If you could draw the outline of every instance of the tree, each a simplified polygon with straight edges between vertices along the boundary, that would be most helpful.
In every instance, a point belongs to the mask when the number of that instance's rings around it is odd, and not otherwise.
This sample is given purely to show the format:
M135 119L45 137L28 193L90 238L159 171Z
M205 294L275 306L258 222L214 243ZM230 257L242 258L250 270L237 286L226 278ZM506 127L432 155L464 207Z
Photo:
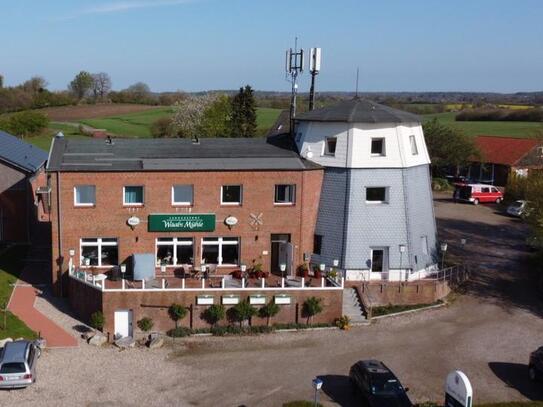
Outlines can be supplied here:
M90 323L91 327L97 330L102 330L105 324L105 319L103 314L101 311L97 311L93 313L92 312L90 319Z
M24 90L31 93L36 94L45 90L48 84L44 77L39 76L35 76L24 82L22 86Z
M129 93L135 103L142 103L146 101L150 98L151 91L148 85L142 82L138 82L133 84L126 89L125 92Z
M147 332L151 330L153 328L154 324L152 319L147 317L145 317L137 321L137 325L140 330L146 333Z
M480 155L480 154L474 143L472 138L466 135L458 129L444 125L434 118L434 119L423 124L423 129L426 143L432 164L432 174L437 175L446 167L455 167L457 174L460 166L465 165Z
M4 79L3 75L0 74L0 89L2 89L4 84Z
M77 98L79 100L83 99L87 95L91 89L94 82L93 77L90 73L85 71L82 71L76 75L74 79L70 82L69 87L72 92Z
M178 326L178 321L182 319L186 316L187 312L187 308L177 303L173 303L168 309L168 314L170 318L174 321L176 330L177 330Z
M222 94L215 97L215 99L207 106L203 112L199 128L199 134L203 137L229 137L229 132L231 109L231 103L230 98L226 95Z
M160 117L153 122L150 129L151 135L155 138L160 138L175 137L175 130L172 125L172 119L169 117Z
M192 138L199 136L199 132L201 127L201 123L206 110L214 100L213 96L207 94L202 96L190 96L176 103L174 108L175 112L172 118L172 125L179 137Z
M104 72L99 72L101 73L92 74L93 82L92 89L95 99L104 99L107 95L111 89L112 85L111 79L109 75Z
M252 305L250 305L249 301L245 300L240 302L230 309L230 315L231 319L235 322L239 322L240 327L242 327L243 323L248 320L258 312Z
M244 88L240 88L239 93L232 98L232 113L231 111L230 129L231 137L255 137L257 125L256 122L256 105L252 88L248 84Z
M216 326L217 323L225 317L225 309L223 305L219 304L216 304L212 305L208 308L202 313L202 318L211 325Z
M309 326L312 317L322 312L323 310L322 299L313 296L305 300L303 304L303 314L307 319L307 323Z
M271 318L278 314L280 310L280 307L275 302L271 301L269 303L259 309L259 316L267 319L267 327L268 325L269 327Z

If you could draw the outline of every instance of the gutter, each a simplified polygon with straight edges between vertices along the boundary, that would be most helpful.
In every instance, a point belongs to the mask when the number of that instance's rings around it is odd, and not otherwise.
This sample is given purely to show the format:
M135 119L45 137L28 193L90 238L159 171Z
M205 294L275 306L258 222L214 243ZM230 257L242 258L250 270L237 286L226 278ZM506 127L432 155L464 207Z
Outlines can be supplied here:
M63 286L62 281L63 277L62 266L63 266L62 255L63 250L62 245L62 229L61 216L62 212L61 208L60 191L60 171L56 171L56 184L57 216L57 235L58 245L58 262L57 260L59 276L58 280L60 287L60 296L63 296Z

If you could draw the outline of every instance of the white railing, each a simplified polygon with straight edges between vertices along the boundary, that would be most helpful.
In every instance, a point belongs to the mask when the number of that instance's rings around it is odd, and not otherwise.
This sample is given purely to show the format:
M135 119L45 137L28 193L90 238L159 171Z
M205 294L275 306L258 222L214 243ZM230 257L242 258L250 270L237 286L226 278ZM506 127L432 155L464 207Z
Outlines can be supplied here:
M469 276L469 265L461 264L445 268L440 270L436 267L430 267L413 273L411 270L395 270L387 272L382 272L378 273L367 270L361 273L362 281L365 282L404 282L427 281L448 281L457 280L457 282L465 281Z

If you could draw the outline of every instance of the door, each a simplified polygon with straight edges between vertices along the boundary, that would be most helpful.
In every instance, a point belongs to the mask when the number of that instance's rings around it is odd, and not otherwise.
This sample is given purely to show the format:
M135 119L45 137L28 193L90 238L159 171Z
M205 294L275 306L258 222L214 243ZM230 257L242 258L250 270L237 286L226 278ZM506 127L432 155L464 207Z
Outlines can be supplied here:
M116 310L114 316L114 333L115 337L132 337L132 310Z
M281 263L286 265L286 269L284 274L287 275L290 273L292 258L292 249L290 243L290 234L271 234L271 272L278 275L282 274L280 267Z

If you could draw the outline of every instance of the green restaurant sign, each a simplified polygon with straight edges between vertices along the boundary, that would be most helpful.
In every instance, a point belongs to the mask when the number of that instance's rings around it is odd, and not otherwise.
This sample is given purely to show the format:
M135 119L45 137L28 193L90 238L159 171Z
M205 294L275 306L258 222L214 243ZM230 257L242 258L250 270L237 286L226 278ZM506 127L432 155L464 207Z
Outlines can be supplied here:
M214 231L216 222L215 214L152 214L148 216L148 231L153 232L203 232Z

